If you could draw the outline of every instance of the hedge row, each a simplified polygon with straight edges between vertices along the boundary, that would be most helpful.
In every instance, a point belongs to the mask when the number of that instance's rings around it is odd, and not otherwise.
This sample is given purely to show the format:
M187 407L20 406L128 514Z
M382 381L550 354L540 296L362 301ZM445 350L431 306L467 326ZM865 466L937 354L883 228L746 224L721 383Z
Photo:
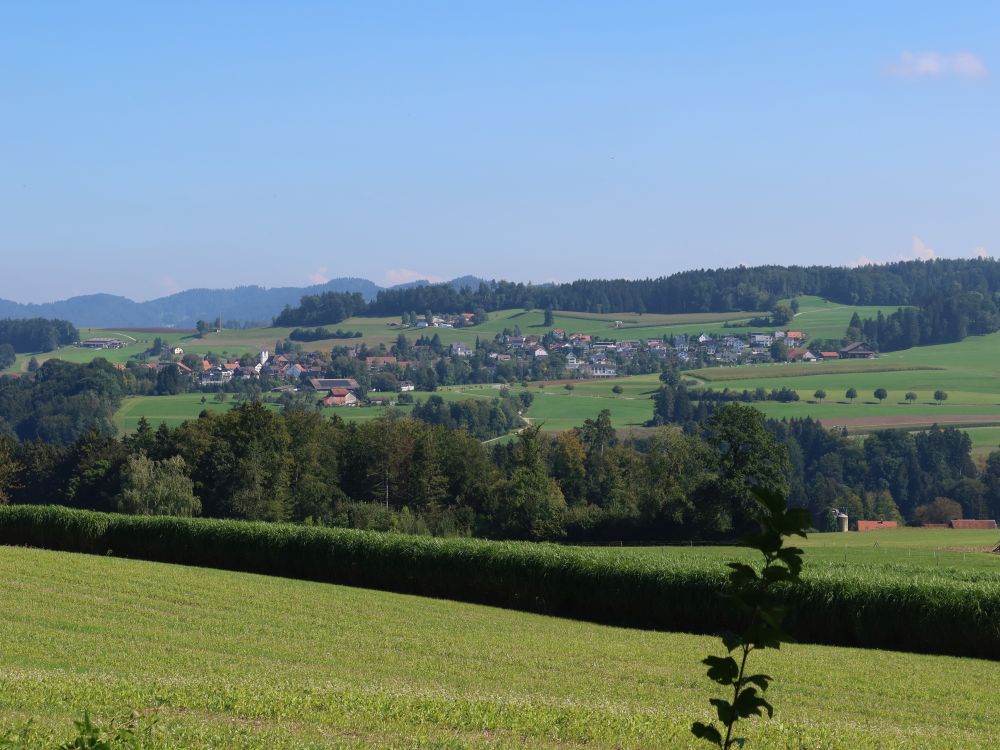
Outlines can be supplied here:
M547 544L442 539L292 525L205 519L130 516L73 510L54 506L0 506L0 543L218 568L365 587L472 602L633 627L708 633L738 626L720 595L725 587L725 566L698 562L669 563ZM871 647L1000 659L1000 586L995 579L984 581L911 580L901 575L851 574L842 570L809 574L800 586L786 590L790 632L804 642Z

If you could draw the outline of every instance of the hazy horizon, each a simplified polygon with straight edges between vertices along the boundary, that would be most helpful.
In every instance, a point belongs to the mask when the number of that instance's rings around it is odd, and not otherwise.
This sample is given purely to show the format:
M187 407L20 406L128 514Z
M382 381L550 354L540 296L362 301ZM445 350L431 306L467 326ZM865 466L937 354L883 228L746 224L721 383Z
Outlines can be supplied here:
M313 6L181 3L140 5L8 4L0 8L3 177L0 181L0 298L39 303L103 291L141 301L192 288L303 286L336 277L363 277L385 286L422 278L434 281L467 275L542 283L589 277L653 277L693 268L775 263L844 265L909 258L974 257L997 249L1000 223L990 196L1000 157L993 69L1000 7L848 3L822 9L781 2L762 8L733 3L714 7L557 3Z

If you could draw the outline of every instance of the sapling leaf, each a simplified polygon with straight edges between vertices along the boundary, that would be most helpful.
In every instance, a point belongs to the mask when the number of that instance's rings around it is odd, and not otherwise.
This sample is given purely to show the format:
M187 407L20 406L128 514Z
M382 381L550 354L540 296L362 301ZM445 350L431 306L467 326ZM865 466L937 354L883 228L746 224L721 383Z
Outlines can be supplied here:
M717 714L719 719L724 725L728 726L736 720L737 716L733 706L725 699L714 698L709 701L711 705L715 706Z
M701 722L693 722L691 730L692 734L697 738L706 740L720 747L722 746L722 737L717 728L713 725L708 725Z
M721 634L721 639L727 651L731 652L742 645L744 642L743 637L737 633L726 631Z
M710 698L710 704L714 706L727 738L715 727L696 722L691 729L695 736L710 741L722 750L744 745L746 738L732 738L733 729L739 720L755 716L773 716L773 706L759 694L767 689L774 678L765 674L743 675L750 653L759 648L780 648L781 643L793 640L782 626L788 609L772 588L798 582L802 568L803 549L785 546L786 538L793 535L803 536L812 523L809 514L803 509L788 509L785 498L779 493L759 488L751 488L759 510L754 514L760 530L743 537L743 543L761 554L764 563L759 571L743 562L729 563L730 572L724 600L732 611L748 618L743 633L724 632L720 638L729 653L742 649L742 653L735 658L710 656L704 660L709 678L720 684L734 686L733 703L719 698Z
M702 661L710 668L707 671L708 677L719 683L724 685L733 684L739 674L739 667L735 660L731 657L724 657L710 656Z
M754 675L746 676L743 678L743 682L749 684L754 684L761 688L762 691L766 691L770 683L773 679L770 675L760 674L756 674Z
M765 710L768 714L769 718L773 717L773 708L769 702L758 695L756 688L752 687L748 687L740 693L735 700L732 710L741 718L746 718L752 715L762 716Z

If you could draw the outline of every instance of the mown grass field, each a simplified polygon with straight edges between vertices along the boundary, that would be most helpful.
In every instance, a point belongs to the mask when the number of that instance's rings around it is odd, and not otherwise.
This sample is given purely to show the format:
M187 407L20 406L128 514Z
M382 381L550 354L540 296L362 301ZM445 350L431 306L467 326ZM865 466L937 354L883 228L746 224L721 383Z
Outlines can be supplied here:
M135 430L141 418L145 417L155 430L161 423L173 428L190 419L196 419L203 410L212 413L225 413L238 404L233 398L233 394L227 394L224 402L215 401L214 394L198 392L165 396L140 396L123 399L122 405L114 416L114 423L121 432L130 432ZM279 408L277 404L265 402L268 407L275 410Z
M720 649L716 638L614 628L473 605L269 577L101 557L3 547L0 552L5 581L0 588L0 626L6 634L0 652L0 727L11 728L32 720L37 735L69 736L72 720L88 708L102 720L136 711L158 718L154 747L219 748L403 747L408 748L693 748L687 729L692 720L709 718L710 687L699 659ZM793 645L757 656L754 665L777 679L769 694L777 709L775 720L750 725L751 748L975 748L992 746L1000 705L994 699L996 666L988 661L813 646Z
M968 425L975 422L1000 422L1000 391L995 374L1000 371L1000 332L951 344L923 347L883 355L877 359L852 362L798 363L705 369L687 372L684 377L701 379L705 387L731 390L790 388L799 392L799 402L755 402L755 406L774 418L811 416L832 425L844 425L854 431L901 426L913 429L937 423ZM572 391L562 391L560 386L547 386L540 392L532 385L536 398L527 416L545 421L547 429L566 429L606 407L611 410L613 423L620 428L630 428L651 418L654 408L649 397L660 384L654 374L604 381L593 381L575 385ZM977 448L996 447L998 434L985 426L971 433ZM934 390L944 389L949 397L940 405L933 400ZM877 388L886 388L889 397L880 403L872 395ZM917 402L910 404L903 398L908 390L917 393ZM844 394L852 386L859 394L852 403ZM816 390L824 390L828 396L821 402L814 397ZM610 391L617 384L624 392L618 397Z
M900 528L860 532L838 533L812 533L805 540L797 539L794 543L806 550L806 568L842 569L854 566L871 567L885 566L896 571L911 571L914 578L926 575L931 568L946 576L951 570L974 570L1000 581L1000 555L990 552L1000 541L1000 530L970 530ZM727 561L737 557L746 558L750 553L742 548L723 546L677 546L605 547L599 549L612 554L634 554L667 560Z
M796 390L802 400L785 404L767 401L759 406L771 416L811 416L827 420L851 420L919 416L927 425L943 417L975 415L1000 418L1000 389L997 385L996 373L1000 368L1000 332L986 336L966 338L963 342L915 348L887 354L865 363L871 369L855 372L843 372L837 368L856 364L848 362L821 364L796 363L732 368L719 371L727 376L724 382L706 382L716 388L744 389L789 387ZM942 404L934 403L933 392L939 389L945 390L949 398ZM872 396L876 388L886 388L889 397L880 403ZM857 390L858 397L852 404L844 395L851 386ZM904 397L909 390L919 396L915 404L906 403ZM821 389L827 392L827 397L822 403L815 400L814 393ZM691 375L713 377L714 371L694 371Z
M163 423L175 428L184 421L197 418L202 410L224 413L238 404L230 393L222 403L215 400L213 393L197 392L166 396L141 396L125 398L113 419L119 430L126 432L135 430L141 417L145 417L154 428ZM346 421L360 422L369 421L390 414L408 414L412 409L412 405L398 404L391 407L369 407L327 408L322 412L329 417L336 416ZM424 392L414 393L415 401L425 401L430 395L437 395L446 401L474 399L490 400L500 396L498 388L492 386L474 385L441 389L433 394ZM274 394L265 394L265 405L274 410L280 409L280 405L268 399L275 398Z
M880 310L885 314L893 312L898 308L879 306L851 306L838 304L815 296L798 296L799 310L792 322L784 328L806 332L811 339L839 339L843 337L854 311L862 318L875 318Z

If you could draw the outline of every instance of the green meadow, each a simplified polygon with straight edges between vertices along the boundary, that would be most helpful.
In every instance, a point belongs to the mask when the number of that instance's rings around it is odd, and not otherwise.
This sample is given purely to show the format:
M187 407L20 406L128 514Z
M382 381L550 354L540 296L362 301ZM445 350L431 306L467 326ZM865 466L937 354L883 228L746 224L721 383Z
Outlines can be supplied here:
M994 384L1000 365L1000 337L999 333L951 344L920 347L867 360L709 368L685 374L715 389L793 388L801 398L793 403L759 402L755 405L774 418L810 416L860 432L887 427L924 428L936 422L976 428L970 432L977 452L984 453L1000 444L1000 434L993 422L1000 424L1000 392ZM607 408L617 429L637 430L653 416L650 397L659 384L655 375L624 378L575 383L571 391L553 383L531 384L534 401L526 416L547 431L562 431L576 426ZM101 356L120 363L148 348L156 336L189 352L236 356L264 348L271 348L292 329L268 328L214 332L201 339L186 333L150 333L85 329L81 336L113 336L135 342L125 349L98 353L68 346L38 358L58 357L79 362ZM750 313L664 315L619 313L610 315L557 311L554 327L600 336L646 338L681 333L747 331L724 327L746 323ZM402 329L397 318L353 318L338 325L341 329L362 331L364 337L346 342L390 345L401 331L409 337L438 334L446 345L459 340L471 345L477 337L491 338L505 329L520 328L523 333L545 333L543 311L506 310L493 313L485 324L467 329ZM800 328L814 337L833 338L841 336L855 310L865 318L877 314L879 308L843 306L813 297L799 297L800 311L789 328ZM123 429L132 429L140 416L174 425L201 412L200 393L162 400L158 397L127 399L117 418ZM439 391L443 398L490 398L495 394L488 388L465 386ZM374 419L386 409L340 409L335 412L351 421ZM315 341L307 345L323 351L346 340ZM940 405L931 398L938 388L948 392L948 399ZM879 403L872 394L878 388L886 388L889 398ZM915 404L904 401L908 390L918 394ZM853 386L859 397L852 402L844 395ZM230 406L209 401L207 408L219 410ZM22 355L15 366L25 368L30 357ZM823 400L813 397L817 389L827 392ZM620 395L611 391L616 384L624 390Z
M776 417L809 415L827 420L878 417L921 417L928 425L939 418L975 416L1000 418L1000 390L997 386L996 374L1000 367L1000 332L986 336L970 337L962 342L922 347L886 354L863 363L867 367L857 371L850 371L855 362L795 363L727 368L717 370L726 377L723 381L715 380L716 369L693 371L689 375L705 379L705 384L717 388L746 389L787 387L798 391L801 401L786 404L769 402L760 405L768 414ZM933 400L933 393L939 389L946 391L949 397L940 405ZM880 404L872 394L878 388L885 388L889 396ZM845 397L847 389L854 387L859 396L853 403ZM917 394L916 403L908 404L903 397L911 391ZM827 396L821 403L813 396L817 390L825 391Z
M133 432L142 418L147 419L155 430L161 423L173 428L190 419L196 419L203 410L212 413L225 413L239 403L232 398L233 394L226 394L226 400L222 402L216 401L213 394L204 394L199 392L164 396L143 396L124 398L121 406L114 416L114 423L121 432ZM270 409L279 409L276 404L265 402Z
M712 690L700 659L721 649L717 638L609 627L475 605L271 577L96 556L2 547L0 553L5 583L0 589L0 625L5 635L0 653L0 734L27 726L31 747L51 747L72 735L72 721L88 709L100 724L138 711L142 722L156 721L147 748L188 748L697 748L687 731L691 721L710 719ZM992 746L1000 711L995 695L996 665L990 661L792 644L754 656L753 667L776 678L767 695L777 708L774 720L748 722L749 747L862 750L974 748Z
M864 568L876 571L885 565L897 572L909 572L916 580L936 571L941 575L962 575L961 571L972 571L1000 582L1000 555L990 553L1000 542L1000 530L964 530L909 528L903 527L862 532L847 532L812 533L804 540L796 539L794 544L806 550L805 560L807 572L812 569L837 569L843 566ZM667 560L682 558L686 561L702 560L715 562L750 558L750 552L741 548L722 546L669 546L598 548L610 554L632 554Z
M135 430L140 419L144 417L155 427L162 423L174 428L186 420L197 418L204 409L212 413L224 413L238 404L229 393L224 402L215 401L214 394L197 392L165 396L141 396L124 398L114 418L115 424L121 431L128 432ZM389 407L324 408L324 414L330 417L336 416L348 422L364 422L390 415L406 415L412 410L412 406L399 404ZM414 393L415 401L424 401L431 395L440 396L445 402L472 399L491 400L500 396L499 389L492 386L475 385L440 389L433 394L422 392ZM274 394L265 394L265 405L274 410L280 409L280 405L272 401Z
M841 339L844 335L852 317L855 312L862 318L875 318L879 311L888 314L898 309L893 307L867 306L853 306L843 305L812 296L797 297L799 305L799 311L792 322L782 328L802 331L808 334L811 339Z
M191 333L170 330L153 332L86 328L80 330L81 338L114 337L129 343L124 349L97 352L73 346L35 355L39 362L54 357L75 362L85 362L99 356L116 363L123 363L147 350L157 337L169 345L182 347L186 352L235 356L264 349L272 350L277 340L286 338L293 328L228 329L206 334L202 339ZM747 333L747 321L757 313L745 312L717 313L656 314L621 313L606 314L555 311L553 328L603 337L646 339L681 333ZM363 333L360 339L328 339L303 343L303 348L326 351L338 345L366 343L370 347L393 344L399 333L404 333L412 340L422 335L438 335L444 344L460 342L472 345L477 337L491 339L505 329L519 328L524 335L546 333L543 311L508 309L491 313L487 322L478 326L460 329L435 328L429 329L403 328L398 317L355 317L327 327ZM841 337L855 309L863 316L875 315L878 308L842 306L811 297L801 297L801 313L796 319L815 327L815 331L803 325L814 336ZM17 367L25 370L31 354L18 359Z

